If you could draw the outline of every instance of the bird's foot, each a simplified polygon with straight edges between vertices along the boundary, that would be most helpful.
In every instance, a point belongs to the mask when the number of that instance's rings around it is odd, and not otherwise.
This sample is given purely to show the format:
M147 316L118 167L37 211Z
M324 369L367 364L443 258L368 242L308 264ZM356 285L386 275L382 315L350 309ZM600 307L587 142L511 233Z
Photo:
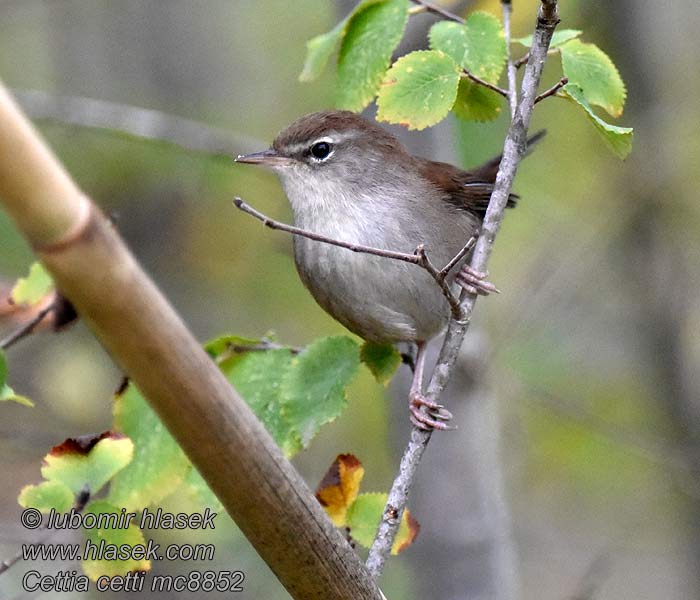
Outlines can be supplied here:
M500 293L496 286L484 279L489 275L472 269L469 265L464 265L460 270L455 277L455 281L469 293L487 296L491 293Z
M410 395L409 403L410 421L417 427L426 431L435 429L442 430L455 429L446 423L451 420L453 416L444 406L427 399L422 394L414 393ZM423 411L423 406L427 409Z

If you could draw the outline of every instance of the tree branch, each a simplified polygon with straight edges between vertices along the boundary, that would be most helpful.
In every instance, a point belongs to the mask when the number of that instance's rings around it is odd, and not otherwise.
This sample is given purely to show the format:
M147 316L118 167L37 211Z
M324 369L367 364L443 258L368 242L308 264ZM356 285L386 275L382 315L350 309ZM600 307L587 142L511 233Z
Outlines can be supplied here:
M511 27L512 5L511 0L501 0L506 51L506 68L508 84L508 97L510 110L511 120L514 118L518 101L516 72L516 68L512 58L511 41Z
M189 458L211 487L229 513L293 598L364 599L381 600L381 592L338 530L332 524L310 490L257 419L134 259L107 218L83 195L1 86L0 89L0 202L37 253L63 295L70 300L125 373L133 379Z
M506 137L502 158L489 204L470 264L471 268L477 271L485 271L512 187L519 163L526 151L527 131L533 110L538 88L552 35L559 21L557 10L557 0L541 0L531 51L522 82L520 99ZM377 533L366 563L367 568L375 578L380 575L398 529L417 467L430 439L432 432L413 427L399 467L399 473L392 486ZM435 403L446 386L468 327L469 322L477 297L475 293L463 291L461 297L465 318L461 320L452 319L449 323L440 353L425 394L427 399Z

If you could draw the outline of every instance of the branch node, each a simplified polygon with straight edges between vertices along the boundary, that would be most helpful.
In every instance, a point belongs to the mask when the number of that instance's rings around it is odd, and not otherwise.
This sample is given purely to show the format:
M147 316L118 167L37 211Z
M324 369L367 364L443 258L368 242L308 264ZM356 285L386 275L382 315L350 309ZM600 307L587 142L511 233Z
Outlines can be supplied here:
M548 97L556 95L559 90L567 84L568 84L569 80L567 77L562 77L557 83L547 90L536 97L534 101L535 104L543 100Z

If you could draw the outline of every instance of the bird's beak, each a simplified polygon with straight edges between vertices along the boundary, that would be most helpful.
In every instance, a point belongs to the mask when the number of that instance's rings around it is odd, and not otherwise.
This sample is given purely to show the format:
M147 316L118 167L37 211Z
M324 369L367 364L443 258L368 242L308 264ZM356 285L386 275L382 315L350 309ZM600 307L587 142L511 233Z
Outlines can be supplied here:
M235 160L235 162L254 164L259 164L270 167L281 166L289 164L290 159L277 153L274 149L269 149L262 151L243 155L239 155Z

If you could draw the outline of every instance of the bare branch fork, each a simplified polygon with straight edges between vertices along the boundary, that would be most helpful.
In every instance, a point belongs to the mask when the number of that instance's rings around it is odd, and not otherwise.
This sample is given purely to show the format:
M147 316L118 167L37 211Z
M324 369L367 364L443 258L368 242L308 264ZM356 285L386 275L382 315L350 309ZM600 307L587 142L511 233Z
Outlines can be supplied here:
M413 254L382 249L338 240L313 232L273 220L243 201L240 197L236 197L233 202L237 208L261 221L269 228L286 232L320 242L344 248L357 253L364 253L409 263L422 267L435 279L449 303L452 310L453 318L463 320L462 307L459 299L452 291L446 279L451 270L464 258L477 242L475 237L470 238L465 245L443 268L438 270L429 258L423 244L418 245Z
M500 226L518 166L526 151L527 131L537 96L537 92L552 35L559 21L556 0L541 0L532 44L522 82L520 98L512 112L511 122L504 145L503 155L481 231L469 266L476 271L485 271L495 238ZM375 578L380 575L394 541L417 467L433 433L413 426L408 444L400 461L399 472L392 486L377 533L366 563L368 570ZM448 326L440 353L425 394L428 400L435 402L443 391L449 379L468 326L477 297L475 293L463 290L460 298L465 316L464 320L452 319ZM508 95L511 102L516 98L515 77L508 75L509 86ZM502 0L504 14L510 15L510 0ZM510 45L509 26L506 31L506 45Z

